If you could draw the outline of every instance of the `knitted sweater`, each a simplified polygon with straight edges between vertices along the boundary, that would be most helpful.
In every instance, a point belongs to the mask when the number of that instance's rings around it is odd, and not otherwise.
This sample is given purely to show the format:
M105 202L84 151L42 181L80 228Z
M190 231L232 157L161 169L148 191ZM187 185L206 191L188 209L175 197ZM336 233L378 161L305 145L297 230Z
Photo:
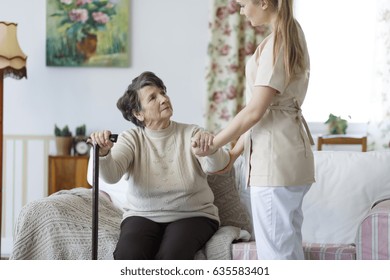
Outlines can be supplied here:
M219 222L218 209L213 203L214 195L207 182L207 174L223 169L229 163L229 155L226 150L220 149L212 155L205 157L196 157L191 151L191 137L202 128L195 125L183 124L171 121L170 126L162 130L151 130L146 128L142 129L138 127L122 132L108 155L100 158L100 177L108 183L116 183L126 174L128 180L127 203L124 214L122 219L132 216L141 216L157 222L171 222L179 219L202 216L210 218Z

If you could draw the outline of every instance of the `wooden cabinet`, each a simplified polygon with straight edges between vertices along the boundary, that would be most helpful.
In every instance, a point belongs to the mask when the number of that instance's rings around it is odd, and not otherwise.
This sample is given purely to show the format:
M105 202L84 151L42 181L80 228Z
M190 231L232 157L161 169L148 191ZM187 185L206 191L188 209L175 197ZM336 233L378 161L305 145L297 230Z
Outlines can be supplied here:
M89 158L88 156L49 156L49 174L48 191L48 195L52 194L60 190L71 189L77 187L82 187L88 188L92 187L88 184L87 179L88 162Z

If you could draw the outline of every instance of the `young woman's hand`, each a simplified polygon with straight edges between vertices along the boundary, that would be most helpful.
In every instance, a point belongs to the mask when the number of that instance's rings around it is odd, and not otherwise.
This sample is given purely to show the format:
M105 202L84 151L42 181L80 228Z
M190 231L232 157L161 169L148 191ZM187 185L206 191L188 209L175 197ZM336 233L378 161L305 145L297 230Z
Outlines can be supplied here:
M198 131L191 139L192 150L195 155L200 156L206 156L211 154L215 152L215 151L212 146L213 144L214 135L207 131Z

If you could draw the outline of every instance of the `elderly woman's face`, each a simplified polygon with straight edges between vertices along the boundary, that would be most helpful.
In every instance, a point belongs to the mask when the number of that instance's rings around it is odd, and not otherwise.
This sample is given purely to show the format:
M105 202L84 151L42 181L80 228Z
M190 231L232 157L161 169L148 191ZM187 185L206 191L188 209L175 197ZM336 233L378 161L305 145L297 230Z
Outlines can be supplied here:
M153 86L144 86L138 93L142 109L136 116L140 120L144 122L145 126L150 129L156 130L165 128L169 126L171 116L173 115L173 109L169 98L164 91L157 87Z

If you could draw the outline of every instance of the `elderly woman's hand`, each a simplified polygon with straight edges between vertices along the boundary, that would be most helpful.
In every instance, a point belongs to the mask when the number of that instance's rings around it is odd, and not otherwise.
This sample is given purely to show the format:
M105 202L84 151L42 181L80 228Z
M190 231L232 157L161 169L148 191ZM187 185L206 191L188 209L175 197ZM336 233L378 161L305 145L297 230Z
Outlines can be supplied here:
M206 156L211 154L215 152L212 145L213 143L214 135L207 131L199 131L191 138L192 148L193 153L198 156Z
M113 143L110 139L111 131L107 130L103 130L105 131L101 131L93 132L88 140L88 142L98 144L100 149L99 150L99 156L106 156L109 152L111 148L112 148L114 144Z

